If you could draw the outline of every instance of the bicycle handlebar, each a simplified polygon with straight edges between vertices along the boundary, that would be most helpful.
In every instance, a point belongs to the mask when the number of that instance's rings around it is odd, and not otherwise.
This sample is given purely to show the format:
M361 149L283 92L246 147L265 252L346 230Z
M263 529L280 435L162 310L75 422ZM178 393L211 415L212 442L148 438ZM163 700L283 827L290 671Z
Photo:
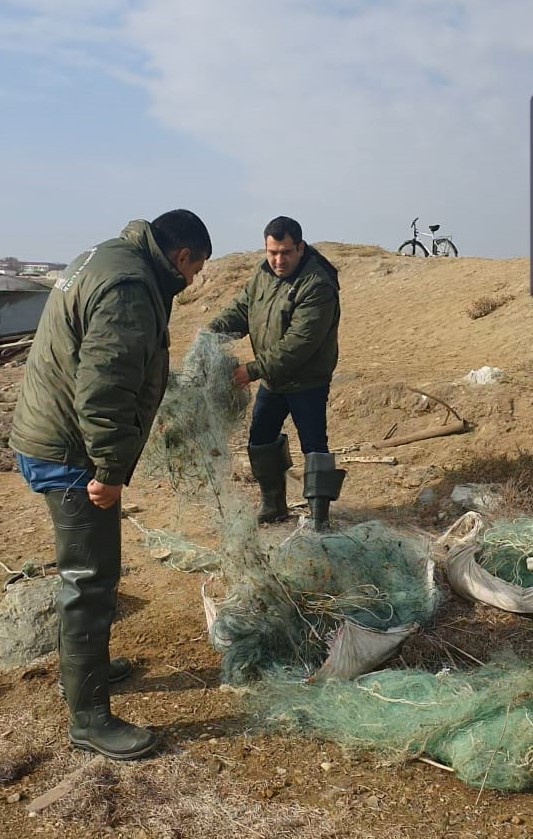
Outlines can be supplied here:
M412 222L410 226L413 228L415 227L417 220L418 222L419 217L416 217Z

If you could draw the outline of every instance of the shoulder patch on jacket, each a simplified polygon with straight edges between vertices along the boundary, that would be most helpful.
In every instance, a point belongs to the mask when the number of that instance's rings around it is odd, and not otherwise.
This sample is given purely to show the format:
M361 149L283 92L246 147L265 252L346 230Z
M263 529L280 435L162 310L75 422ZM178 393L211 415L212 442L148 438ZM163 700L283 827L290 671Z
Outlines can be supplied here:
M59 276L55 283L54 287L65 293L69 291L79 275L88 264L96 252L98 246L94 246L87 254L81 263L71 275L64 275Z

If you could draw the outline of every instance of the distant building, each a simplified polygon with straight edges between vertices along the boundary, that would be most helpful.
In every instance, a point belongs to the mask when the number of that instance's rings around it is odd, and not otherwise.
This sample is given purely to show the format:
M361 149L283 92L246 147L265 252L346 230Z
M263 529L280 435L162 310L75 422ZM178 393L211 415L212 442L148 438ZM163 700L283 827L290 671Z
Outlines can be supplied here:
M66 267L66 263L34 262L19 260L13 257L7 257L0 260L0 276L16 276L16 275L28 277L44 277L51 272L57 272L61 271Z
M51 271L59 271L65 268L67 264L60 263L38 262L27 262L21 261L21 267L19 274L23 276L46 276Z
M17 261L12 258L8 258L4 259L0 259L0 275L9 276L17 275L16 274L19 266Z
M22 267L19 273L23 276L30 275L45 275L50 269L50 265L47 263L22 263Z

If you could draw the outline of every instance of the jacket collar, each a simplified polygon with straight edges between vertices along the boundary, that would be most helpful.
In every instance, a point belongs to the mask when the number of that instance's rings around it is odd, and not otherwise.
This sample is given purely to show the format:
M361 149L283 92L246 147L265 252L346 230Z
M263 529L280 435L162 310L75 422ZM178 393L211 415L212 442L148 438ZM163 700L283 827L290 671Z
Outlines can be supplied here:
M304 242L304 250L300 261L295 271L289 276L282 279L281 282L287 282L291 284L303 273L304 269L311 259L314 257L338 287L338 271L318 250ZM276 280L280 279L272 270L266 258L261 265L262 269L268 273Z
M165 298L174 296L186 288L186 279L172 264L156 243L151 230L149 222L142 220L133 220L128 223L119 236L131 242L146 252L155 274L161 292Z

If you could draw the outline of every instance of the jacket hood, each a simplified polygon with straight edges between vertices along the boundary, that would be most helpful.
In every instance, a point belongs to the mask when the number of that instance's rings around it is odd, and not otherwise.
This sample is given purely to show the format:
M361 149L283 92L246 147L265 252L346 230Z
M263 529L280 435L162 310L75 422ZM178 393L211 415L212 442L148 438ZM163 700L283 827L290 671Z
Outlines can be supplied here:
M153 236L149 222L145 220L139 219L130 221L120 233L120 238L128 241L145 252L155 271L158 284L165 299L171 298L185 289L187 284L185 278L173 265L157 244Z
M332 263L316 249L306 243L301 264L302 265L312 257L314 257L334 282L337 288L339 288L338 275L338 271Z

